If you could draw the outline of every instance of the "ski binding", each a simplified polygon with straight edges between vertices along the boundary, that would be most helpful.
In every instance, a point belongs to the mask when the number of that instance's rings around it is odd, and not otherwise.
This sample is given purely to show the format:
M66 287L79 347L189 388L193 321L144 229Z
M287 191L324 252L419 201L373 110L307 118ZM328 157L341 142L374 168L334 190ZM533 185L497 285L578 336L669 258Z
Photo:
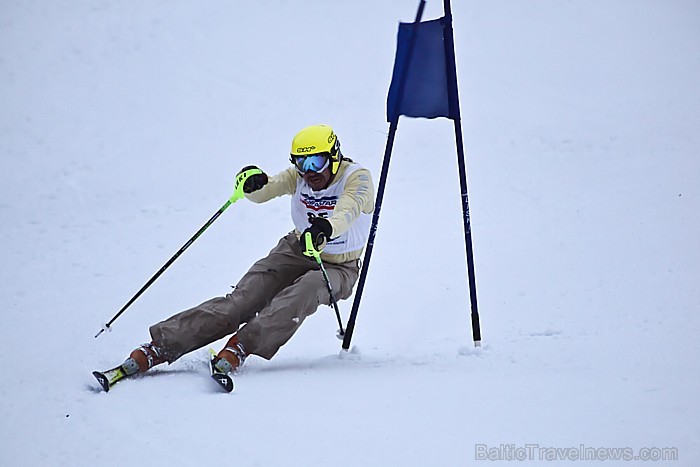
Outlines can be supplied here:
M211 358L210 359L210 367L211 377L224 391L229 393L233 391L235 387L233 380L228 374L223 373L216 368L215 363L217 355L214 350L210 349Z

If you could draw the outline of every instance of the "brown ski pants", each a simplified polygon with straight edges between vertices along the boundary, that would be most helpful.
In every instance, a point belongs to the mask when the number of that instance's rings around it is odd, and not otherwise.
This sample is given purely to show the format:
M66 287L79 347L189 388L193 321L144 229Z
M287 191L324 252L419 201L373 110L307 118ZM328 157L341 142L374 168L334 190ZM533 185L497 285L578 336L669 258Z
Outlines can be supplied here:
M321 304L330 305L330 296L319 267L315 260L303 255L296 235L292 232L280 240L267 256L254 264L228 295L211 299L193 308L186 310L150 327L150 333L154 343L162 349L168 362L173 362L183 355L231 334L236 333L247 354L254 354L269 360L289 340L307 316L312 315ZM336 300L349 298L359 274L358 260L339 264L324 263Z

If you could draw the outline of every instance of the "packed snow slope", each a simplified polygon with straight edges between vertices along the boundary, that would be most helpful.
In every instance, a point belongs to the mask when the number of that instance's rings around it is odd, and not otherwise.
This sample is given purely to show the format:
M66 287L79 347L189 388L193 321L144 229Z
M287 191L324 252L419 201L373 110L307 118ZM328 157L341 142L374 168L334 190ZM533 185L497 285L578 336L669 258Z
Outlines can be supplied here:
M335 126L345 153L370 169L378 182L388 127L384 116L398 21L412 21L417 0L333 1L23 1L0 1L0 310L0 466L164 465L309 466L453 466L505 464L509 448L527 457L516 465L566 465L543 448L590 448L576 465L599 465L591 449L630 448L635 455L678 453L676 461L608 460L605 465L700 466L700 53L700 4L693 0L478 0L453 2L459 86L467 160L477 282L484 346L477 350L471 343L468 289L452 121L401 118L372 260L351 352L341 358L332 308L321 307L271 362L250 357L232 394L219 394L207 375L207 349L197 351L140 379L123 382L106 395L89 373L119 364L136 345L149 340L147 326L213 296L222 295L292 227L287 198L264 204L236 203L98 340L93 336L230 196L236 171L252 163L273 174L286 168L290 139L301 127L322 122ZM423 18L440 17L443 2L430 0ZM346 320L352 301L340 304Z

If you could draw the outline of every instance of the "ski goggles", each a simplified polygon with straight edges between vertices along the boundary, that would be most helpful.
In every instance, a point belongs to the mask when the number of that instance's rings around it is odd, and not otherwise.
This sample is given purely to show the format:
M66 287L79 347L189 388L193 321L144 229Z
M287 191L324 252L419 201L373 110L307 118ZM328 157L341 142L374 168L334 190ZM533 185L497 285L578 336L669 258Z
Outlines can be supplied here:
M320 153L318 154L299 156L291 156L292 162L295 166L298 172L302 174L312 172L320 173L330 166L330 153Z

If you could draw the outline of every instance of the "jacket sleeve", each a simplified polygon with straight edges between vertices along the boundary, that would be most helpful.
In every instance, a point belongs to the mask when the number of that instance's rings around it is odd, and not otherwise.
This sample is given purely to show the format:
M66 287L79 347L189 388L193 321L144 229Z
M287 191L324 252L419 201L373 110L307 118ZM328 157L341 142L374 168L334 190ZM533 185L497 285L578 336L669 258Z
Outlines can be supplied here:
M332 237L336 237L346 232L355 220L359 217L361 212L368 214L374 210L374 187L369 170L365 169L360 169L348 176L343 193L341 194L331 216L328 219L332 227Z
M249 200L255 203L263 203L275 198L285 195L289 195L294 194L296 187L297 172L293 167L285 170L275 175L269 177L267 184L261 189L249 194L245 194L245 197Z

